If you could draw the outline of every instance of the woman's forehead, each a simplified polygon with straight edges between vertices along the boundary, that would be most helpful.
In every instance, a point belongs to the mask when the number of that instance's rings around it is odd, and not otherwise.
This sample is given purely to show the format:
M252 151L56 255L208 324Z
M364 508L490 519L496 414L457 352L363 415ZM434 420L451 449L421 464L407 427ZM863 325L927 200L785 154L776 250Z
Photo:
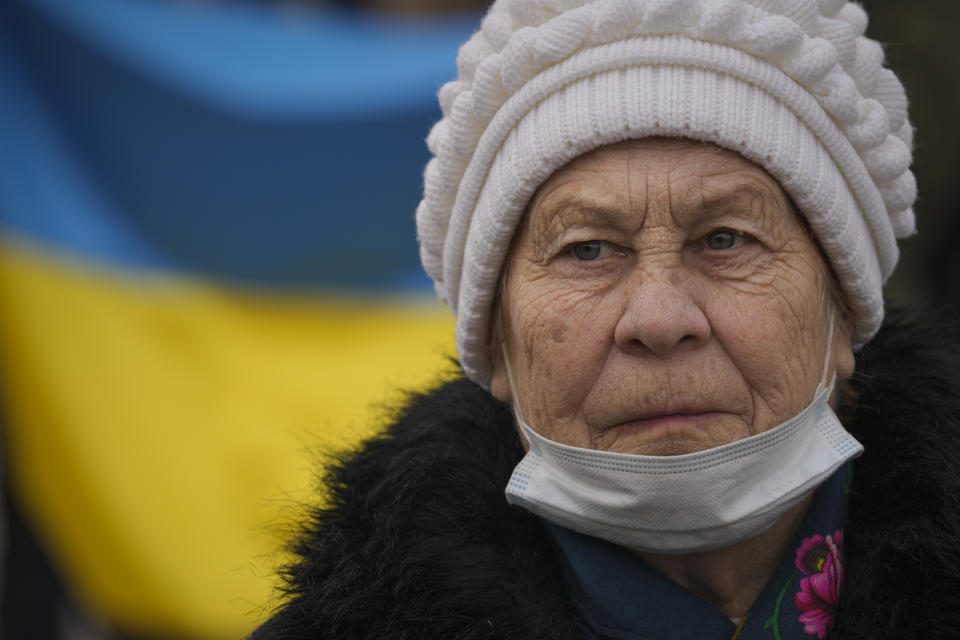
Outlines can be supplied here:
M789 198L774 178L758 165L734 152L709 144L681 139L654 138L629 141L597 149L575 159L557 171L538 189L530 203L529 211L532 219L543 216L552 218L590 209L618 211L642 210L656 202L666 202L680 212L688 208L700 211L753 201L769 208L790 210Z

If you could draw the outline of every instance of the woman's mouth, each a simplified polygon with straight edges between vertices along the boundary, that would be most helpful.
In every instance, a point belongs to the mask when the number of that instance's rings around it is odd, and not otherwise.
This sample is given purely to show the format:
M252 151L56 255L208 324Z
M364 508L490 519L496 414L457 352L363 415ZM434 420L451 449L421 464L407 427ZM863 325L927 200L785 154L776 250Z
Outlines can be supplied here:
M696 410L690 411L681 410L660 412L631 419L613 425L603 430L634 431L645 431L657 428L682 427L695 427L705 423L714 421L724 412L709 410Z

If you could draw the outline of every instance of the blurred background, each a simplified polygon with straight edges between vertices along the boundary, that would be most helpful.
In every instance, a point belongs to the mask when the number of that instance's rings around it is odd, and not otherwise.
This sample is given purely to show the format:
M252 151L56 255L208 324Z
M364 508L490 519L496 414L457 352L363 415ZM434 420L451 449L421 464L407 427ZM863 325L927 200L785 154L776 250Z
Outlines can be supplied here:
M7 0L0 2L0 419L3 501L0 566L4 639L213 640L244 637L276 605L274 570L285 559L280 548L297 516L297 504L312 497L317 453L349 447L377 430L400 389L420 389L451 370L453 321L419 267L413 218L427 154L423 139L438 116L435 91L454 74L455 49L476 28L484 3L470 0L385 0L322 2L123 0ZM891 304L933 310L957 323L960 300L960 201L958 113L960 109L960 2L867 0L871 36L885 43L888 60L906 85L917 135L918 235L902 244L901 268L887 287Z

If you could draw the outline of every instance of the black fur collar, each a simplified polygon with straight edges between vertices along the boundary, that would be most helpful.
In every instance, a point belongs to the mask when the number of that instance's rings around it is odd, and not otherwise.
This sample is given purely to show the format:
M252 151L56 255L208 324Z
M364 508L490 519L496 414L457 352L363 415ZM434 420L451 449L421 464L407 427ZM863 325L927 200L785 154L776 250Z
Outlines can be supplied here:
M313 510L294 549L300 560L286 571L288 600L252 637L256 640L313 638L363 640L565 639L581 637L567 601L551 543L535 518L505 502L502 491L521 453L510 413L487 393L461 376L424 395L413 395L385 434L331 467L324 482L327 507ZM954 348L958 341L943 328L923 327L895 320L858 356L858 372L852 382L860 398L846 425L867 448L856 464L846 536L847 577L833 638L960 638L960 361Z
M865 453L855 462L848 524L844 540L848 571L837 617L836 638L960 638L960 359L957 355L956 327L913 324L894 319L859 355L853 384L859 395L856 412L845 425L865 447Z

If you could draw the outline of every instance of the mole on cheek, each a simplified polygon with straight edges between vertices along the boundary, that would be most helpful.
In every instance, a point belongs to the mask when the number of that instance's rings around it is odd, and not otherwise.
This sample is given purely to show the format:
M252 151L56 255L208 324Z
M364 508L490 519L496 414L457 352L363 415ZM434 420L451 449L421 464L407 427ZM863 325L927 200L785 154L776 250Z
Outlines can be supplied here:
M561 343L565 341L568 329L568 326L566 322L561 322L553 328L551 336L554 342Z

